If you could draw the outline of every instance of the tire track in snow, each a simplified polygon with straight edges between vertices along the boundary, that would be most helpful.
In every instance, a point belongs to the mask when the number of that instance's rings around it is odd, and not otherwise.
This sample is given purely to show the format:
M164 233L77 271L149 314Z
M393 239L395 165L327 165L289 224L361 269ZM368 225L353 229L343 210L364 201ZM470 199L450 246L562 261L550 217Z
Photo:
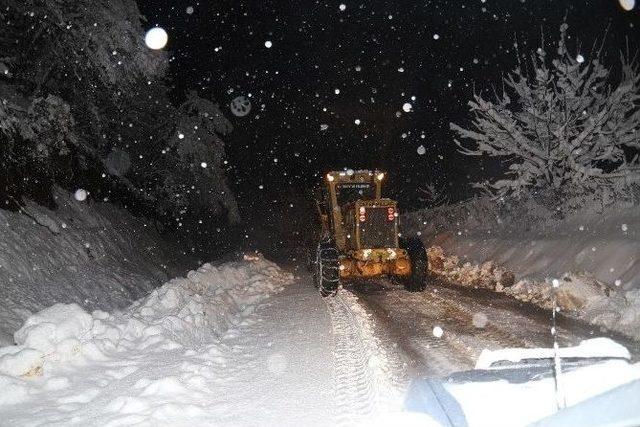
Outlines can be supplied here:
M393 379L393 370L388 358L375 335L371 317L358 302L358 298L349 292L341 289L335 297L325 299L331 317L334 345L334 380L335 403L337 410L335 422L339 425L352 425L361 423L366 419L378 414L398 409L401 401L401 394Z

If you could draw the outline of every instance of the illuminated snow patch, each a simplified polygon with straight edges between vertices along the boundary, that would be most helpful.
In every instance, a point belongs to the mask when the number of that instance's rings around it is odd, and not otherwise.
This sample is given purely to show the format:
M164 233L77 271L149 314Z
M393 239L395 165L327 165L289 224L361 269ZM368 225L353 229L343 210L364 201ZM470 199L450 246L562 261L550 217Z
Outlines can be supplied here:
M483 313L479 312L474 314L472 318L472 322L474 326L475 327L479 329L484 329L488 322L488 320L487 316Z

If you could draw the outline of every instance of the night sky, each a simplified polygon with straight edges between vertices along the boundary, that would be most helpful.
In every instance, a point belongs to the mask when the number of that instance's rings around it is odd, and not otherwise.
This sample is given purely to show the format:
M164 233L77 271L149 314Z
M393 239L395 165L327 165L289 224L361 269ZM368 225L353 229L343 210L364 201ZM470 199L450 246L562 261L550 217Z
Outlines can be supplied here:
M469 196L469 182L498 173L496 165L457 155L449 128L449 122L468 123L466 104L475 89L483 92L500 83L500 76L515 67L514 39L525 52L539 47L542 32L549 43L557 41L559 26L566 16L574 42L584 46L580 51L586 58L595 39L603 37L607 24L611 24L606 47L611 62L615 62L627 36L634 51L640 39L640 10L625 12L616 0L565 1L549 0L395 1L213 1L138 1L148 27L160 25L169 33L172 56L172 76L177 95L191 88L220 103L236 130L226 137L230 180L245 210L255 200L291 200L284 195L300 193L316 183L320 174L331 168L384 168L390 173L389 194L409 208L419 207L416 188L431 181L448 186L453 200ZM253 109L247 117L233 117L227 105L238 95L252 96ZM408 101L414 110L406 113L402 107ZM417 154L420 145L427 149L424 155Z

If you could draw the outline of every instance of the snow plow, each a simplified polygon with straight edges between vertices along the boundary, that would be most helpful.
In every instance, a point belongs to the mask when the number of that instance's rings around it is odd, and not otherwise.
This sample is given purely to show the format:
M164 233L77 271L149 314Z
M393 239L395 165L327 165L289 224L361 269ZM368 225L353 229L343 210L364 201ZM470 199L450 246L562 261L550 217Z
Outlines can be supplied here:
M396 201L382 197L382 185L385 178L384 172L364 170L360 171L331 171L325 175L322 184L315 193L316 205L322 228L314 259L314 283L323 296L335 295L342 281L353 279L386 276L397 278L408 291L417 292L424 290L426 277L427 259L425 248L419 239L399 238L398 210Z

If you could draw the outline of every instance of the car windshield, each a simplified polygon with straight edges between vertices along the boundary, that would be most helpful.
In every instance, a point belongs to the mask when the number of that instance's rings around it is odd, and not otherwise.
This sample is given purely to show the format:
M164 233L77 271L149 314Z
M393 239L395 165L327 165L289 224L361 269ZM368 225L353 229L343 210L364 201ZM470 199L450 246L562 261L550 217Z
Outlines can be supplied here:
M501 427L551 425L553 416L573 417L559 426L623 425L619 417L639 414L637 382L640 377L640 0L0 0L0 426L389 426L422 425Z

